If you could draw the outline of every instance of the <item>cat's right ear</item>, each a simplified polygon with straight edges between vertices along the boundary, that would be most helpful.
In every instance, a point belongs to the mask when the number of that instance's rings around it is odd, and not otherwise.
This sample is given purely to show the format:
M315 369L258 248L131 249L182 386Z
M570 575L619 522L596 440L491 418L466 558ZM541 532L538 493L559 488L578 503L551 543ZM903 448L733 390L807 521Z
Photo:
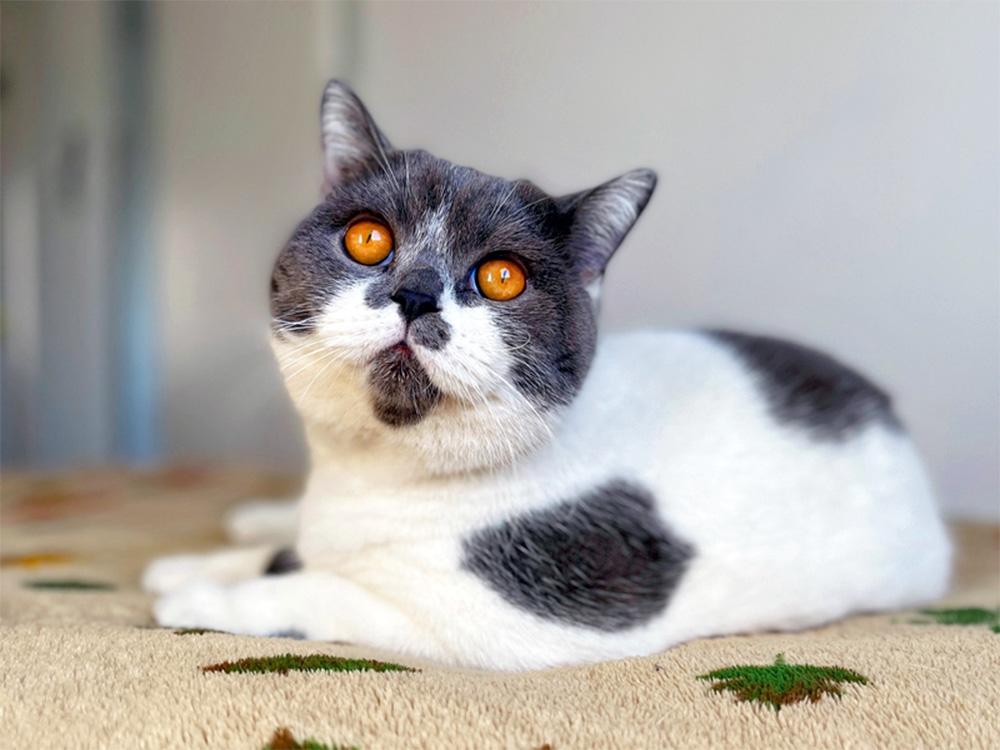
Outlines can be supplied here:
M591 189L558 198L557 203L573 218L569 239L582 282L588 286L600 280L610 259L645 208L656 185L657 179L655 172L649 169L636 169Z
M387 153L392 147L354 91L344 82L334 79L327 84L324 90L321 106L321 124L324 161L324 193L328 192L332 187L369 169L373 165L387 160Z

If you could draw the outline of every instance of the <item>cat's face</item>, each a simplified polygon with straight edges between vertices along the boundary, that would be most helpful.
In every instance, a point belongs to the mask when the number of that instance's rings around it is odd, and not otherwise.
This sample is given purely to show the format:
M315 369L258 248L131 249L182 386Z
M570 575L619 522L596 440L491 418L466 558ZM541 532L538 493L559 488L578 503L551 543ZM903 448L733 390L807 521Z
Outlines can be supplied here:
M580 388L594 353L596 299L605 265L643 208L656 182L652 171L638 170L586 192L555 198L526 181L508 181L449 163L424 152L393 150L356 96L343 83L331 82L324 93L322 116L327 196L297 228L276 262L271 282L274 346L290 392L308 423L362 438L383 439L416 453L432 473L503 465L540 443Z

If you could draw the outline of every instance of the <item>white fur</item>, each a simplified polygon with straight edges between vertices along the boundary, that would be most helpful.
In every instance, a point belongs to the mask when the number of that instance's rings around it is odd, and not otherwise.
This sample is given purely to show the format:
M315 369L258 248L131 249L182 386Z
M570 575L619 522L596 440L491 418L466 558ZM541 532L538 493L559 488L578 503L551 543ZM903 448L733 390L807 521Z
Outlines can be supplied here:
M264 570L274 552L274 548L266 545L255 546L227 550L210 555L180 555L162 558L155 561L146 568L142 583L145 590L159 594L166 593L208 580L220 583L234 583L246 578L246 571L260 572Z
M297 501L292 499L280 500L268 500L258 499L241 504L237 509L227 514L224 525L229 538L236 542L244 544L255 543L270 543L277 544L286 543L295 537L298 527Z
M324 374L316 371L335 340L361 349L389 345L402 328L376 309L359 316L355 305L328 313L323 345L299 350L278 341L275 348L289 379L289 388L306 419L314 465L301 505L297 549L305 564L303 572L223 586L207 565L203 583L177 588L157 603L156 616L164 625L208 627L255 634L297 630L314 639L343 639L453 663L503 669L533 668L651 653L692 638L765 629L793 629L819 624L852 612L904 607L938 597L947 583L949 546L925 476L909 439L877 423L844 442L819 442L793 426L777 425L741 360L712 339L695 333L638 333L604 338L581 394L559 419L527 417L503 384L510 358L499 347L492 362L489 320L452 316L453 339L442 353L416 352L433 379L449 395L441 412L412 427L396 429L377 424L367 409L363 379L347 352ZM639 628L609 633L545 620L514 607L460 566L462 537L477 529L532 508L552 506L617 476L633 480L652 490L663 522L697 551L665 611ZM485 392L490 417L463 411L465 377ZM293 356L315 357L312 371L296 382ZM524 420L537 426L505 430L498 420ZM516 445L505 447L491 432L506 434ZM261 574L248 555L247 578ZM463 353L461 347L476 338L479 346Z

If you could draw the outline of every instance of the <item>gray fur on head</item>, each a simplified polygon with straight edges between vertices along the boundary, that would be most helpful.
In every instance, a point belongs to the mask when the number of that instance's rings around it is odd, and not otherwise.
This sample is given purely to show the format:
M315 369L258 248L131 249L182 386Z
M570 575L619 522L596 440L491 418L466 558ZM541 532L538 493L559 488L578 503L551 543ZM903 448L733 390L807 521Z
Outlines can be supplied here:
M406 346L391 355L380 352L363 361L375 416L389 425L413 425L437 406L450 391L427 363L432 353L443 363L453 351L475 358L478 342L461 339L462 316L479 309L477 320L487 320L504 347L503 374L535 410L568 404L581 386L593 355L596 336L595 309L591 295L609 260L646 205L657 181L652 170L637 169L589 190L562 197L552 197L527 180L506 180L448 162L421 150L394 150L358 97L343 82L331 81L324 91L321 114L325 175L324 199L299 226L275 263L271 297L277 335L301 337L316 333L318 322L336 296L361 284L367 309L394 316L394 297L403 287L452 306L407 322L405 344L413 347L417 357L408 360ZM343 252L344 231L357 216L372 216L392 229L396 250L384 264L363 267ZM512 258L526 270L529 285L520 296L505 302L490 301L479 293L473 276L479 263L493 257ZM500 360L490 352L495 369Z

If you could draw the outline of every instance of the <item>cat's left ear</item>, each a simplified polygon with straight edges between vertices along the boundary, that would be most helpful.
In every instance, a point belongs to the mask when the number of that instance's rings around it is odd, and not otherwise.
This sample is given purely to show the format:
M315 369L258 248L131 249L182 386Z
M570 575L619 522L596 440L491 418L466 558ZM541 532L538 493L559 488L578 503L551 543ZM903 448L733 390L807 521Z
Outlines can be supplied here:
M656 185L657 179L655 172L649 169L636 169L591 189L556 199L562 208L572 215L568 240L584 284L590 284L600 279L609 261L645 207Z
M324 90L321 106L322 143L324 155L324 193L328 191L331 187L363 172L380 162L386 162L386 153L393 148L388 140L379 129L361 100L345 82L334 79L327 84Z

